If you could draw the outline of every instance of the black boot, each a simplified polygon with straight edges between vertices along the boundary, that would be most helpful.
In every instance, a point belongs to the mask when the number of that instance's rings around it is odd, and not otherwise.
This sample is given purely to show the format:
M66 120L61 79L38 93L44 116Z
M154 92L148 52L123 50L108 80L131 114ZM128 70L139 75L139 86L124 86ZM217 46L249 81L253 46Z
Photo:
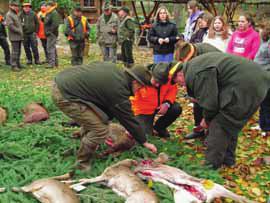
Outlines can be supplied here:
M185 139L194 139L198 138L206 136L205 135L204 129L199 127L197 127L193 129L193 132L185 136Z

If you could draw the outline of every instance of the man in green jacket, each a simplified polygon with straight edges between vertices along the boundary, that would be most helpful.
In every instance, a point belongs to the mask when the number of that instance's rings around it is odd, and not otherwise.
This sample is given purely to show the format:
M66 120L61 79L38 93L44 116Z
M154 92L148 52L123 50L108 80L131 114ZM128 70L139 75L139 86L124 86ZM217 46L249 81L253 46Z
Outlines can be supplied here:
M82 12L80 4L78 4L74 7L72 15L67 17L65 22L66 26L65 35L66 35L69 42L72 55L71 62L72 65L79 65L83 64L83 51L85 47L85 39L89 37L90 27L86 17L82 16Z
M155 146L147 142L144 131L139 123L135 118L131 109L129 98L133 93L150 81L151 77L151 73L144 67L139 65L132 69L123 71L114 64L105 62L95 62L88 65L83 65L61 71L56 77L52 93L53 101L59 108L62 111L81 126L81 134L82 138L80 147L77 154L77 168L84 170L88 170L90 166L90 162L99 144L103 143L109 132L108 125L110 120L114 118L118 120L129 132L135 139L139 143L153 152L157 151Z
M201 126L206 129L210 130L207 139L206 161L215 169L220 168L224 163L227 167L235 164L235 152L237 145L238 134L251 116L256 112L260 104L265 97L270 85L270 76L260 68L258 64L243 58L222 53L214 52L202 55L180 65L174 74L173 81L181 85L186 85L189 96L195 98L197 103L203 108L203 119L201 122Z
M176 60L185 62L203 54L211 52L221 52L220 50L213 46L209 44L205 43L198 43L194 44L186 42L182 43L178 43L176 47L176 53L175 51ZM205 137L205 131L200 125L201 121L203 118L203 110L199 105L197 102L193 103L193 112L195 124L192 132L185 136L185 139L193 139L203 137Z
M47 45L49 65L47 68L53 68L58 66L58 59L56 45L57 39L59 32L58 30L60 22L60 17L57 11L56 10L57 6L55 2L53 1L49 1L47 4L47 10L46 15L44 21L45 34L47 38Z
M7 14L6 15L5 24L7 25L8 31L8 36L11 43L12 50L11 53L11 67L13 71L20 71L22 67L20 62L21 50L21 44L23 40L23 31L21 22L18 15L19 11L19 4L20 2L16 0L11 0L9 3L9 10Z
M33 62L32 57L32 53L34 57L34 61L36 65L40 65L41 63L40 62L38 49L37 34L39 30L39 22L35 12L32 11L31 7L32 7L30 2L26 0L23 4L23 8L21 13L19 15L21 22L22 22L24 38L23 42L24 48L26 55L27 61L27 65L31 65Z
M131 17L129 15L129 8L127 7L123 7L119 10L118 14L120 19L118 30L118 43L120 44L121 48L121 52L122 58L124 65L128 68L132 67L134 63L133 54L133 45L135 34L135 24Z
M105 61L111 61L115 63L116 62L117 42L117 32L119 20L116 14L112 12L112 7L109 2L105 2L103 6L103 13L99 18L97 22L97 40L102 52L104 62Z

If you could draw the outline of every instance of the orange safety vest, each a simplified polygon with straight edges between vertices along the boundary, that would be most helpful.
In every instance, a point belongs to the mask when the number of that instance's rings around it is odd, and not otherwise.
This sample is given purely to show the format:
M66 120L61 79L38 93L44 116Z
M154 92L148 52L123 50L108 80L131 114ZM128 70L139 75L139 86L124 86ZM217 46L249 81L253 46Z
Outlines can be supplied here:
M84 16L81 17L81 21L83 28L83 33L86 33L87 31L87 18ZM68 16L69 24L70 22L70 27L71 27L73 32L75 32L74 20L73 20L72 16ZM69 39L67 40L73 40L73 37L71 36L66 37Z
M46 12L42 12L40 11L37 15L39 22L39 30L37 34L37 36L41 39L46 39L44 24L45 23L41 21L41 16L44 17L46 16Z

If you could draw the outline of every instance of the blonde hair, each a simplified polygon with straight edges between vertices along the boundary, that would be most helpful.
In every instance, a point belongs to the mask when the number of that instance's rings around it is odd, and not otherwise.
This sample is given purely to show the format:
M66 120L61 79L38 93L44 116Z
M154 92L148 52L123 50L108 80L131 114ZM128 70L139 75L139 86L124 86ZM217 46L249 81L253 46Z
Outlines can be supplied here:
M168 10L165 6L161 6L157 11L155 18L156 21L160 21L159 12L160 14L161 10L165 10L166 14L167 12L167 16L166 20L169 21L171 18L171 16Z
M209 27L209 32L208 37L211 38L215 38L215 35L214 24L216 20L220 20L221 21L223 25L221 33L222 39L224 40L229 38L229 30L227 24L225 22L224 18L221 16L216 16L212 21L210 28Z

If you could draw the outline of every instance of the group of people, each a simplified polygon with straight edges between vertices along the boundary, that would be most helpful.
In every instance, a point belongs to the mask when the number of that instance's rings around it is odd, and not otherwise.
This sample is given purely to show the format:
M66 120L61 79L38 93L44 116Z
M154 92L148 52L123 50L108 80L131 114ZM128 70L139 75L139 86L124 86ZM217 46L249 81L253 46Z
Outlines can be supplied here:
M166 7L160 7L148 35L148 39L153 48L153 64L147 66L134 64L132 46L134 41L135 23L129 15L128 7L122 7L118 12L118 16L112 12L112 6L106 2L103 7L103 13L97 21L97 39L101 49L104 62L95 62L88 65L82 65L83 61L82 51L86 37L89 36L90 27L86 19L82 14L80 7L75 7L71 16L67 17L65 22L66 28L65 33L70 44L72 55L72 65L80 65L66 69L57 74L53 83L52 96L54 102L60 110L81 126L81 143L77 155L77 162L76 166L80 169L88 169L99 144L103 143L109 133L109 122L114 118L120 122L138 143L155 153L157 150L156 146L147 141L147 136L156 135L163 138L171 137L168 128L182 113L182 107L176 100L178 91L186 89L188 97L193 104L193 110L195 125L192 133L188 134L185 138L189 139L206 136L207 141L206 158L206 163L215 169L219 168L224 165L232 167L235 163L238 134L261 104L260 119L261 128L270 135L270 97L268 91L270 83L270 78L267 66L270 62L270 33L267 25L261 30L261 37L255 30L253 22L250 16L242 13L239 18L237 31L231 33L223 18L219 16L214 17L210 14L199 10L198 3L194 0L190 0L187 5L189 16L186 23L185 32L180 34L175 23L170 20L170 15ZM10 3L10 10L6 17L5 22L9 29L9 37L13 48L11 62L12 68L20 68L19 58L20 42L24 40L25 47L34 44L35 38L33 33L39 33L37 27L44 27L43 44L47 53L49 64L53 67L57 65L57 52L51 45L56 43L58 26L55 5L49 2L44 15L38 15L39 26L23 27L31 20L25 17L25 13L18 15L18 4ZM117 44L121 46L122 59L126 68L120 69L115 65ZM23 3L23 12L27 12L31 6ZM39 63L38 55L34 54L35 63ZM17 38L11 38L11 33L16 33ZM27 59L31 62L29 53ZM186 87L180 90L178 86ZM32 52L36 49L31 46Z
M40 7L40 11L37 15L32 9L31 3L28 1L23 2L22 6L22 10L19 9L20 2L16 0L11 0L9 3L9 10L4 18L1 14L0 17L0 31L1 45L4 51L5 57L5 61L6 65L11 65L11 69L14 71L20 71L24 67L21 63L21 47L23 43L27 61L27 65L32 65L33 63L37 65L41 64L38 48L38 43L37 38L40 39L45 52L46 60L48 64L48 68L52 68L58 65L57 59L56 42L58 35L58 29L60 22L60 18L56 10L57 5L53 1L45 2L41 2ZM7 27L8 31L8 38L11 44L11 55L10 52L9 45L7 41L7 35L5 27Z

